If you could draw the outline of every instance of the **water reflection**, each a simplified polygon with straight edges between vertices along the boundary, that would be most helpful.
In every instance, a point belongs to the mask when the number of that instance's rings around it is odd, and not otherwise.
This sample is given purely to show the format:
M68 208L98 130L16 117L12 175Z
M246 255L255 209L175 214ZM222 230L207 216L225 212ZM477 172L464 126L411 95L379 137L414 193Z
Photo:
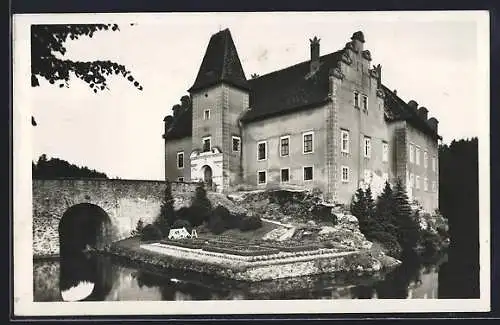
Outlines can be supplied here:
M447 264L441 265L447 256L427 260L415 257L408 259L398 268L392 272L384 275L359 277L347 274L327 274L315 276L250 283L216 279L194 273L190 274L173 271L158 273L128 265L109 257L95 255L75 254L70 257L61 258L60 262L39 261L34 263L35 301L61 301L64 293L79 288L86 288L83 284L90 283L94 285L91 293L80 292L81 296L76 300L91 301L147 300L151 301L170 300L205 300L262 299L373 299L444 298L442 286L447 284L441 276L442 271L448 272Z
M59 288L61 294L61 298L65 301L102 301L109 293L112 287L115 275L113 273L113 266L108 258L101 256L90 254L86 254L82 252L72 252L72 254L61 255L60 261Z

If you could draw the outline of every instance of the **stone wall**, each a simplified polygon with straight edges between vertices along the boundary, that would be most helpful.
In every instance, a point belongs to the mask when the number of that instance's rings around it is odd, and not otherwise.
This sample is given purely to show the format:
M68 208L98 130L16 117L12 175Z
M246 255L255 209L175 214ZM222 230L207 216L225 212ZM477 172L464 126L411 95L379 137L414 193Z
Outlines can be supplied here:
M59 223L65 211L76 204L89 203L101 207L108 215L111 221L111 241L126 238L136 226L139 219L150 224L159 214L165 186L164 181L94 179L88 180L57 179L59 180L34 180L32 184L33 196L33 256L59 255L59 240L58 229ZM172 194L181 193L194 193L196 184L190 183L172 182Z

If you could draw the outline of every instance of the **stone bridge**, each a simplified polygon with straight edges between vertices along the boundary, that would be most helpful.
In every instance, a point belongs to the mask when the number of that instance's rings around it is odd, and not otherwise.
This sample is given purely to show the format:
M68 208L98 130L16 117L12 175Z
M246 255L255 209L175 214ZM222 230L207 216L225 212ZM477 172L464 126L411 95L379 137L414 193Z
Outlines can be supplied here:
M89 207L94 211L102 211L101 215L109 217L106 241L110 242L128 237L137 224L138 220L142 219L145 223L151 223L159 214L165 187L165 181L130 180L112 179L56 179L54 180L33 180L32 186L33 222L33 256L58 255L60 250L59 235L59 229L63 216L68 216L78 207L84 207L83 211ZM180 183L172 182L172 193L194 192L196 183ZM69 226L75 234L84 230L87 221L81 220L88 217L83 213L78 214L79 222Z

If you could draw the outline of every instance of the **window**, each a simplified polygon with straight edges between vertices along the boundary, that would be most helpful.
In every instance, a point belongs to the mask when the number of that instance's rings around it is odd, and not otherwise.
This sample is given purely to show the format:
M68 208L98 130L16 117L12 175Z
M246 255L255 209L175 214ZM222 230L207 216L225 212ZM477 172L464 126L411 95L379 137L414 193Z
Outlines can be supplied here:
M345 166L342 166L341 169L342 173L341 177L342 175L342 182L349 182L349 167Z
M410 187L414 187L415 186L414 183L414 174L412 173L410 173Z
M280 156L282 157L289 156L289 150L290 138L289 136L285 136L280 138Z
M365 95L363 95L362 98L362 105L364 106L362 106L364 110L368 110L368 97Z
M389 151L388 143L384 141L382 145L382 158L383 162L387 162L388 160L388 154L389 156L388 149Z
M184 168L184 153L182 152L178 152L177 155L177 168L180 169Z
M267 174L266 171L259 171L258 174L258 184L266 184L267 179L266 174Z
M415 148L415 161L416 165L420 165L420 149L417 145Z
M282 169L281 170L281 182L284 183L289 182L289 170L288 168L284 168Z
M432 159L432 169L435 173L436 169L436 159L434 156Z
M266 141L263 141L258 143L258 161L267 159L267 145Z
M241 141L240 137L234 136L232 136L232 151L234 152L238 152L240 151Z
M415 178L415 187L416 189L420 189L420 176L416 175Z
M304 167L303 171L304 175L304 181L308 181L313 179L313 167Z
M341 130L341 152L345 153L349 153L349 131L345 130Z
M184 182L184 177L178 177L178 182Z
M354 91L354 106L357 108L359 108L359 93L356 91Z
M366 158L370 158L371 156L371 140L370 138L365 136L364 141L364 157Z
M203 147L203 152L207 152L211 151L211 139L210 137L206 137L202 139Z
M433 181L432 184L432 192L436 192L436 181Z
M424 177L424 191L428 191L428 181L427 177Z
M423 159L424 161L423 160L424 166L424 168L427 168L428 166L428 156L427 151L424 151Z
M205 120L209 120L210 118L210 111L211 110L207 109L205 110L204 111L203 119Z
M410 162L413 163L414 161L414 148L413 144L410 144L409 148L410 156Z
M303 133L303 152L304 154L313 152L313 137L314 133L313 132Z

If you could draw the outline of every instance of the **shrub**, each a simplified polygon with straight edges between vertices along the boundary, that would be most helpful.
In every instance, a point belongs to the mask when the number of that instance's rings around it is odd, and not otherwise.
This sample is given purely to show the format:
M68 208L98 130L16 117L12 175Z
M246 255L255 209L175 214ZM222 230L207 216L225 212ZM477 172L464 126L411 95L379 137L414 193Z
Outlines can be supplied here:
M160 240L162 237L162 231L156 225L152 224L148 224L142 229L141 236L141 241Z
M189 212L187 220L194 226L199 226L204 222L208 222L212 213L212 206L210 201L207 197L206 191L203 186L204 185L199 185L196 189L194 198L193 198L191 206L189 209Z
M396 237L389 233L385 232L372 232L367 239L371 241L377 242L382 245L385 249L385 253L388 255L396 258L400 256L402 251L402 248L398 241Z
M420 243L423 248L424 248L426 253L434 253L440 250L441 247L443 243L443 240L439 234L428 230L422 230L421 233Z
M189 207L180 207L175 213L177 219L189 220L189 217L191 213Z
M254 230L259 228L262 227L262 220L257 216L248 216L241 220L241 223L239 228L241 231L245 231Z
M144 223L142 219L139 219L136 225L136 228L131 232L131 236L140 236L144 227Z
M212 233L216 234L220 234L226 230L224 222L221 216L217 214L212 214L209 219L208 224L208 228Z
M229 227L231 222L231 215L229 210L223 206L222 205L218 205L212 212L211 218L215 218L213 217L216 216L221 219L222 223L223 222L226 229L235 228L233 227Z
M313 205L311 213L312 215L316 220L326 222L333 222L334 226L336 223L336 218L331 212L332 208L328 206L322 205Z
M177 219L177 221L176 219L172 225L172 228L186 228L187 231L191 233L192 227L191 223L187 220L181 219Z

